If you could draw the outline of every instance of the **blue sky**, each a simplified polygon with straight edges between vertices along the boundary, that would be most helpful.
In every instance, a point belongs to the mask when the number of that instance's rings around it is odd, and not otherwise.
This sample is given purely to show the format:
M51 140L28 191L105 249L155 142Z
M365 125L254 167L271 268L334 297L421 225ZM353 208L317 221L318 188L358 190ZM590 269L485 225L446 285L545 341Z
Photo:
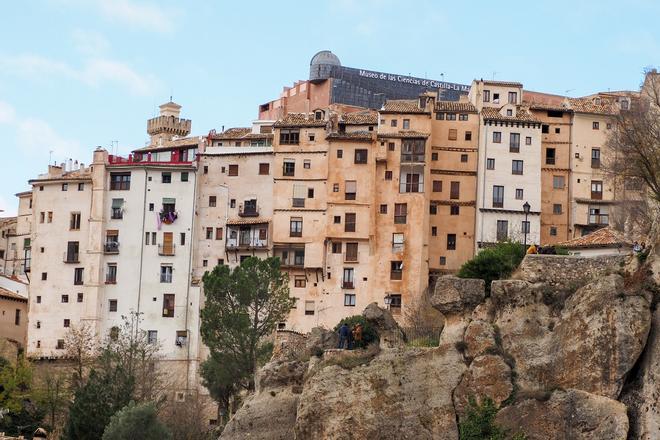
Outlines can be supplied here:
M70 157L89 164L94 146L110 147L112 141L118 141L120 154L142 146L147 139L146 122L171 95L183 106L182 115L193 120L193 134L203 134L214 128L248 125L256 116L257 105L277 97L283 86L307 77L309 60L318 50L331 49L345 66L432 78L467 84L478 77L521 81L527 89L577 96L601 90L636 89L644 67L657 64L660 57L660 1L524 1L476 2L337 0L330 2L249 1L93 0L30 0L3 4L3 22L0 32L0 132L5 154L0 175L0 207L5 215L16 213L15 193L28 189L27 180L46 170L50 154L58 162Z

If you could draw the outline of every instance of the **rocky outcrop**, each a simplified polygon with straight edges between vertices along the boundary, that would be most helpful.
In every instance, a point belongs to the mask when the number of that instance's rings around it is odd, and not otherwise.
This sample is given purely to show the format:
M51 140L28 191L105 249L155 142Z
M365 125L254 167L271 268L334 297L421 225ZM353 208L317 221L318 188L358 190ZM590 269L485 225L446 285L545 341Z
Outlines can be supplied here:
M467 279L459 278L455 276L447 275L437 279L434 291L430 298L431 305L443 314L465 314L467 310L471 310L483 301L485 296L485 284L483 280L477 279Z
M268 364L259 370L256 380L256 392L250 395L245 401L243 405L225 427L222 434L221 439L240 440L247 438L269 440L288 440L293 438L297 407L300 394L302 392L304 375L307 370L307 363L298 361L275 361Z
M473 359L478 356L485 353L487 349L495 348L496 344L495 337L495 332L492 323L481 320L473 320L468 324L463 337L465 344L465 355L469 358Z
M510 368L504 361L502 357L497 355L488 354L482 356L476 357L471 363L467 371L463 376L461 381L454 392L454 406L456 411L459 416L463 415L468 403L470 397L475 397L476 403L481 403L482 398L488 397L498 406L510 396L513 389L511 379L512 373Z
M395 347L407 339L406 338L405 334L389 311L381 308L375 302L368 305L365 309L362 314L367 321L375 328L379 336L381 348L390 348Z
M338 346L339 338L337 332L320 327L314 327L308 335L305 346L307 353L311 356L316 356L322 354L324 350L336 348Z
M513 433L523 432L528 440L546 440L550 439L573 440L627 440L628 422L625 405L612 399L577 390L555 391L548 400L528 399L503 409L498 413L496 420L500 425Z

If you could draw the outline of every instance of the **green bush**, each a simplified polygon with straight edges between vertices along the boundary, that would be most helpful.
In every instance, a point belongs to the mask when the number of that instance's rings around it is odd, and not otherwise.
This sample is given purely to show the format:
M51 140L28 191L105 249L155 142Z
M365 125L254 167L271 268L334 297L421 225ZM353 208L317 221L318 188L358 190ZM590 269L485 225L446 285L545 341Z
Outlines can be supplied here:
M361 343L354 345L354 348L365 348L373 342L379 341L379 337L377 332L375 328L361 315L354 315L343 319L335 326L334 331L338 332L340 327L345 323L348 325L351 330L359 323L362 325L362 339Z
M171 438L171 434L163 424L158 420L155 407L153 403L137 404L131 401L128 405L113 415L103 434L102 440L120 440L129 439L152 440L166 440Z
M474 278L483 279L486 285L486 289L490 291L490 285L492 281L508 277L518 267L525 255L525 248L521 243L507 242L501 242L494 246L485 249L481 251L470 260L463 264L457 275L462 278Z
M569 255L569 252L567 248L560 246L555 246L555 249L556 255Z
M514 440L525 440L526 438L524 434L519 433L511 437L506 430L500 427L495 423L495 419L498 409L492 399L485 397L479 405L473 396L470 396L466 413L461 419L459 426L459 440L504 440L511 438Z

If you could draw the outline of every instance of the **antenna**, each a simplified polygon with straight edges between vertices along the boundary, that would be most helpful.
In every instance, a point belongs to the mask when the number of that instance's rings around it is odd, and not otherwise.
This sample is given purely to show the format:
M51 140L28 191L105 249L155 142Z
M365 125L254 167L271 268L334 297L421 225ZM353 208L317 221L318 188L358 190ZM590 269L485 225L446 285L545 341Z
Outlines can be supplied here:
M53 150L49 150L49 165L51 164L52 160L52 155L54 151Z
M494 82L495 78L495 77L498 72L494 71L492 73L492 79Z

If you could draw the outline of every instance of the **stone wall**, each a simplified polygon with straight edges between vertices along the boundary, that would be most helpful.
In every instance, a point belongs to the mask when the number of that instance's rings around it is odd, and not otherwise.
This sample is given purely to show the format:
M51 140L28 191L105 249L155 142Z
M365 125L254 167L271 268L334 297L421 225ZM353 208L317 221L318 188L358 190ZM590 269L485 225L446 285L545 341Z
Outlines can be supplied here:
M601 256L588 258L576 256L546 255L527 255L524 259L515 275L515 278L523 279L531 283L545 283L559 289L575 290L591 281L610 273L617 272L623 268L629 256L623 255Z
M307 335L293 331L285 330L278 330L275 334L273 342L274 346L273 347L272 361L287 361L294 360L306 349Z

